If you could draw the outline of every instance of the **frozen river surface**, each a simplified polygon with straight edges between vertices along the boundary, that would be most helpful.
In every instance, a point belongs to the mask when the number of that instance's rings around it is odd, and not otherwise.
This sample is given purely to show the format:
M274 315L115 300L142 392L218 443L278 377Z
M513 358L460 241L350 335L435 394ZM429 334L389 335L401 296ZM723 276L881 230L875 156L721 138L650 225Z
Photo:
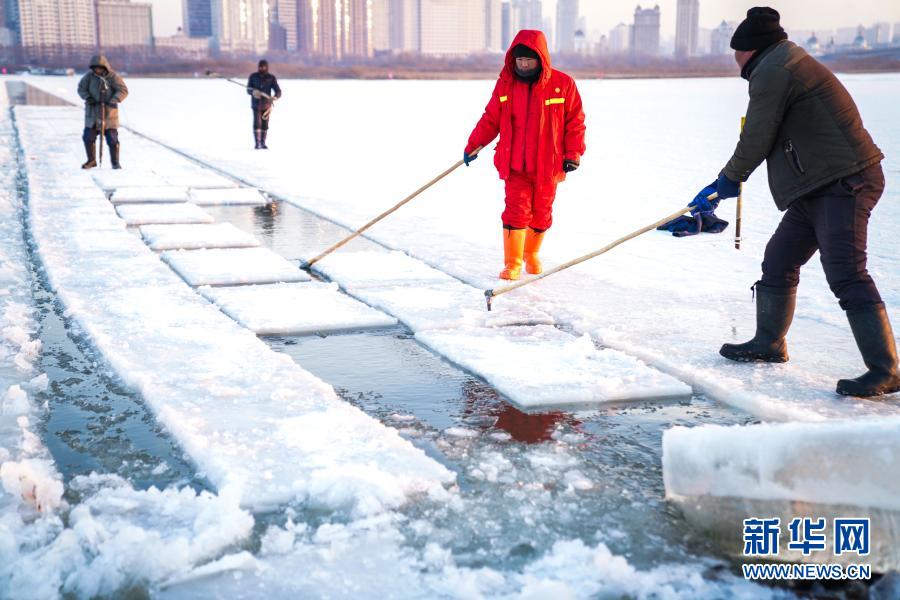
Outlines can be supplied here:
M772 368L725 364L716 353L720 343L753 334L749 287L757 278L762 249L778 218L761 169L745 187L744 250L734 251L731 232L679 240L655 232L600 259L508 297L550 315L561 329L625 351L693 387L693 397L596 410L523 413L479 379L417 345L406 327L321 336L267 338L268 345L335 388L341 398L390 427L457 476L451 493L362 516L328 508L328 497L252 511L253 527L230 526L227 538L187 556L184 570L90 564L87 574L172 597L254 597L259 594L412 597L530 596L624 597L756 597L789 592L752 587L737 578L731 556L692 529L664 496L662 434L668 427L792 421L818 422L898 417L900 406L895 398L879 404L835 398L834 380L863 370L851 334L815 262L805 270L789 365ZM224 81L131 80L123 124L281 199L278 212L258 207L204 207L217 223L232 223L284 258L300 260L341 236L339 229L296 208L292 204L344 225L357 226L456 161L491 89L489 82L283 82L285 96L274 112L268 152L251 151L247 98ZM581 84L588 116L588 150L581 169L560 187L554 228L548 234L545 263L551 265L592 250L683 205L718 172L732 148L745 101L745 83L737 80L593 81ZM372 238L479 288L493 287L500 262L501 185L488 158L448 179L373 231ZM88 447L83 459L66 449L85 446L69 427L87 418L76 414L65 422L65 388L51 386L50 450L68 481L102 514L104 495L80 479L92 470L116 473L143 490L158 470L160 486L199 478L159 433L159 427L113 384L126 427L116 428L115 444L127 458L136 438L156 445L133 473ZM900 219L900 125L893 114L900 92L900 76L846 77L873 135L886 155L887 191L872 220L870 265L896 323L900 298L897 237L891 234ZM185 499L132 499L215 529L216 520L248 518L225 497L210 507ZM146 143L123 131L123 164L133 172L160 171L180 159L168 151L144 152ZM47 78L33 83L71 100L73 79ZM178 522L168 530L150 517L144 526L180 543ZM77 118L59 128L77 141ZM45 327L62 332L62 316L45 319ZM22 560L38 560L40 550L21 551ZM731 220L733 205L725 203L719 216ZM109 546L134 541L119 535ZM163 460L176 469L154 469Z

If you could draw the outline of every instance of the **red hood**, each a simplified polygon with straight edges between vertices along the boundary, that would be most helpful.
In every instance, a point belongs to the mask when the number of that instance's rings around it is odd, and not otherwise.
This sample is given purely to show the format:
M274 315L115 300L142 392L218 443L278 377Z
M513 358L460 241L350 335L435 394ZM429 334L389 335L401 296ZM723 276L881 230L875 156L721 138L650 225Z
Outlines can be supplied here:
M552 73L552 69L550 55L546 38L544 33L538 30L521 30L512 42L507 52L505 60L505 65L501 75L505 74L510 77L515 77L515 59L513 56L513 48L520 44L524 45L535 51L539 55L542 66L542 73L539 83L543 85L549 81Z

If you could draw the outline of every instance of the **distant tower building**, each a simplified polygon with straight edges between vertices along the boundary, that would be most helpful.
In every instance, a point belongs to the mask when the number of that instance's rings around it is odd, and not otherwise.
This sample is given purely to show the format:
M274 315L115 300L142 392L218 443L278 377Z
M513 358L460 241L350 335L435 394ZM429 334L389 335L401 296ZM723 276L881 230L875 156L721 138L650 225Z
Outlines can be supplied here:
M153 47L152 5L148 3L134 3L129 0L96 0L98 44L101 50L106 51L113 48L149 51Z
M21 0L18 7L18 25L20 42L26 57L33 58L71 56L75 53L89 52L95 48L97 42L94 0Z
M677 5L675 55L679 57L688 57L697 55L698 43L699 17L699 0L678 0Z
M634 56L647 57L654 57L659 54L660 44L660 9L658 5L651 9L643 9L638 5L634 14L634 23L631 33L631 51Z
M213 33L211 0L183 0L183 30L186 35L190 37L211 37Z
M418 53L420 48L420 39L419 0L389 0L389 21L391 50L402 53Z
M339 0L341 25L342 55L350 57L372 57L372 50L371 23L370 19L369 4L368 0Z
M893 24L893 31L892 44L896 46L900 46L900 22Z
M214 42L219 50L227 52L253 54L263 54L269 47L269 0L212 0L212 17Z
M281 50L293 52L298 51L298 9L300 3L296 0L270 0L270 22L269 26L270 48L274 50Z
M372 0L371 7L371 13L372 17L371 30L372 44L373 52L383 52L392 50L390 40L390 0Z
M543 28L542 4L541 0L510 0L510 33L512 39L522 29L539 30Z
M482 51L486 48L485 39L485 0L420 0L420 52L425 55L446 56L462 56Z
M512 17L511 5L508 1L501 3L501 45L503 49L508 48L511 43L512 35L512 26L511 15Z
M858 51L865 51L871 49L865 36L865 31L864 26L860 25L857 30L857 34L853 42L853 50Z
M814 56L821 55L822 51L821 45L818 38L814 31L811 36L807 39L804 46L808 53Z
M484 0L484 19L485 35L484 50L496 53L504 51L503 36L503 31L502 4L500 0Z
M888 45L891 41L890 32L891 25L887 22L878 22L865 30L865 37L867 42L870 47L875 47Z
M621 23L610 30L608 37L608 45L609 53L614 54L622 54L628 52L630 41L630 31L629 26L624 23Z
M734 33L734 26L723 20L721 24L711 32L710 39L710 55L723 55L730 52L730 43Z
M563 53L571 53L575 51L575 33L578 28L579 10L579 4L578 0L557 0L556 21L556 51Z

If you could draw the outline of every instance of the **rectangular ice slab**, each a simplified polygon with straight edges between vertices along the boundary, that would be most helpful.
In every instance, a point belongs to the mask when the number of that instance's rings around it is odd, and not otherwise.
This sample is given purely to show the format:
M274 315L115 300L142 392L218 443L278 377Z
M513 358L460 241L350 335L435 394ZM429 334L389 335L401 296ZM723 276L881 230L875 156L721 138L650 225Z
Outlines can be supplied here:
M692 428L676 427L666 431L663 437L663 469L667 497L674 499L703 496L795 501L870 507L900 511L900 417L810 424L803 423L765 424L746 426L705 426Z
M516 327L421 331L416 333L417 340L452 361L481 376L515 403L525 408L552 407L570 407L624 401L686 396L691 394L690 387L670 376L662 373L621 352L607 349L598 350L588 336L576 338L550 326L541 325L532 327Z
M112 193L111 200L114 204L139 203L174 203L185 202L187 199L187 189L183 187L169 186L134 186L132 187L122 187L117 189Z
M203 288L201 292L220 307L224 312L249 329L260 335L295 335L393 326L397 323L395 319L339 292L336 284L308 282L231 287Z
M553 318L541 311L515 301L509 301L495 306L493 311L487 312L483 292L453 279L449 282L424 284L405 287L393 285L374 287L346 285L348 292L370 305L397 316L414 331L466 327L498 327L514 325L554 324Z
M120 217L130 226L154 224L187 224L210 223L214 222L213 217L194 204L184 202L175 204L125 204L117 206L116 210Z
M265 248L247 248L243 249L218 249L163 252L162 258L192 286L213 285L230 285L309 281L309 275L282 257Z
M151 249L159 251L180 249L187 250L210 248L241 248L256 247L260 245L254 237L229 223L216 223L218 224L156 225L145 225L140 228L142 236Z
M220 188L218 189L191 189L189 193L189 200L198 205L263 205L267 204L267 199L262 195L260 191L254 188Z
M167 182L162 177L151 171L144 171L136 170L131 168L119 170L112 170L104 168L100 168L91 170L91 175L95 182L104 190L108 192L127 187L138 186L138 187L159 186L164 186Z
M379 251L338 252L315 264L315 270L347 287L351 286L355 288L392 285L421 285L425 283L451 283L459 281L402 252L396 251L387 252Z

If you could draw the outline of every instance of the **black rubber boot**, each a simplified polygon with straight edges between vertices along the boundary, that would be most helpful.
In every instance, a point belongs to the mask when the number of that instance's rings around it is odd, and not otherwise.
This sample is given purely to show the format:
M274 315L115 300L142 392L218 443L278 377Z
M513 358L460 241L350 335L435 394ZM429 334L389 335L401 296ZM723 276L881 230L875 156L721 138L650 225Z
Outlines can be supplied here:
M255 149L262 149L262 130L256 130L254 131L255 139Z
M118 170L122 168L120 164L120 144L117 144L110 146L110 156L112 169Z
M731 360L742 362L760 362L783 363L789 360L785 338L792 321L796 303L796 288L778 288L766 286L758 282L755 286L756 294L757 324L756 333L753 339L743 344L724 344L720 350L721 355Z
M260 141L261 149L268 149L266 142L267 134L267 130L262 130L260 136Z
M894 334L884 304L880 303L873 306L847 312L847 316L858 347L868 371L857 379L843 379L838 382L836 392L841 395L864 397L873 397L900 391L900 372L898 372L898 359Z
M91 142L85 142L84 144L87 158L87 162L82 165L82 169L89 169L93 168L97 166L96 157L96 147L95 143Z

